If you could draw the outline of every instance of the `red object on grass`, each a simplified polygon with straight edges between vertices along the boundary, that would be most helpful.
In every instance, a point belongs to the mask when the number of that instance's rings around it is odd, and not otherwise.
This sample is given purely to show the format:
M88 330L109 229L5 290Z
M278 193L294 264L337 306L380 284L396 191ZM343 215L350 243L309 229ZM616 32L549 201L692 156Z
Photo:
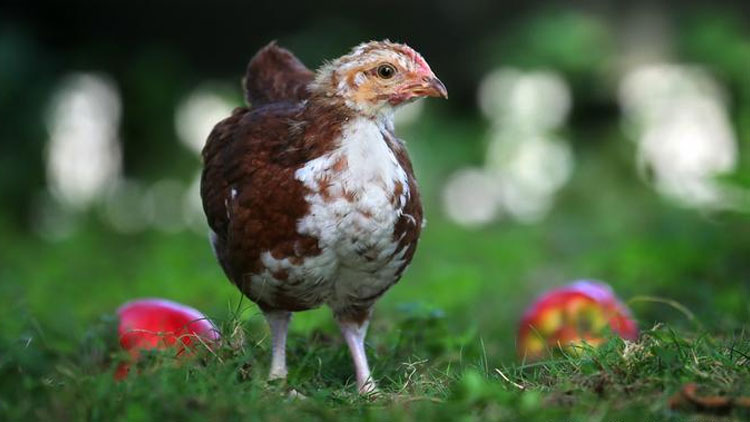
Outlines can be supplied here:
M595 346L604 342L604 332L608 329L626 340L636 340L638 336L638 328L629 310L615 295L610 286L601 282L582 280L544 293L526 310L520 323L517 344L519 357L530 359L537 359L543 357L547 351L562 347L569 349L584 342Z
M120 343L123 349L127 350L133 360L137 360L141 350L175 348L178 356L182 355L186 349L202 343L213 343L220 338L219 331L206 316L194 308L164 299L149 298L136 300L126 303L117 310L119 321L118 331ZM114 375L118 380L128 375L129 364L121 364Z

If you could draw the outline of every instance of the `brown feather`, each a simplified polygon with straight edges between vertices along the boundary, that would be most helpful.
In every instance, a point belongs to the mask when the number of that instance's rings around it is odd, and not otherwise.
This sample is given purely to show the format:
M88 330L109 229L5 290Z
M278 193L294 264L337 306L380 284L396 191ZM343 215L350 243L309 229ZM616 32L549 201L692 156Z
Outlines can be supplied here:
M288 101L293 102L301 101L309 97L307 87L314 77L314 73L309 69L289 51L278 46L274 41L263 48L250 60L243 82L247 102L253 106L276 102Z
M201 181L201 195L209 226L217 234L214 245L217 257L228 278L255 302L259 300L248 295L247 276L262 272L261 253L268 250L275 259L299 260L320 253L318 239L297 233L297 221L309 211L309 205L304 198L308 191L294 176L295 172L308 161L318 157L333 148L333 142L339 135L342 124L350 114L338 107L316 104L304 108L301 103L277 103L251 109L239 108L228 118L217 124L209 137L203 152L204 168ZM305 309L305 304L295 303L291 298L279 297L276 303L258 303L264 309L278 308L293 310Z

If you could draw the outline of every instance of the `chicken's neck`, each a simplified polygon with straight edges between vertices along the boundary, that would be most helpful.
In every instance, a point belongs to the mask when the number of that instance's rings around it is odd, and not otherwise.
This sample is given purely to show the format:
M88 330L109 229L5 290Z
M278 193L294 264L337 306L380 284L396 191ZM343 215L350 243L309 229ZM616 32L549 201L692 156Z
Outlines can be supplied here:
M386 102L381 104L365 103L356 102L341 95L315 95L310 98L310 102L309 106L313 108L334 110L341 115L346 116L343 120L347 121L356 118L361 118L370 120L378 126L381 130L393 133L394 107Z

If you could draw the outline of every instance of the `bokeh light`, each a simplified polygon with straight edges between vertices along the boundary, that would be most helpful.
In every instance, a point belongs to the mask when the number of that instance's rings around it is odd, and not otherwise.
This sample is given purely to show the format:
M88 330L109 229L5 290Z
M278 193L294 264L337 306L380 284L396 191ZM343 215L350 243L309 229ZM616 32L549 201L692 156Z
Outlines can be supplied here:
M495 177L484 169L480 168L464 168L454 173L448 180L443 191L443 207L448 217L457 223L467 226L480 226L494 220L500 212L500 187Z
M142 207L143 187L136 180L131 180L123 179L112 185L105 196L102 209L104 221L110 225L116 231L122 233L132 233L140 231L147 227L146 217Z
M501 187L501 201L508 214L520 221L531 223L541 220L550 210L553 204L554 195L569 179L573 166L573 155L568 143L563 140L541 134L525 136L505 131L498 131L490 144L487 157L487 167L496 178Z
M424 101L418 100L402 106L402 107L397 110L394 116L394 125L401 127L406 127L411 125L418 121L424 115Z
M555 193L568 181L573 168L574 160L572 151L567 141L554 134L567 120L572 104L570 89L563 78L555 72L544 70L526 72L511 68L501 68L490 73L480 82L478 93L479 107L484 115L491 122L490 139L484 168L458 171L445 187L444 206L449 217L459 224L468 225L477 225L489 223L500 215L506 215L520 222L529 223L537 222L544 218L552 208Z
M492 72L483 78L479 86L478 97L480 109L486 117L496 125L535 132L550 130L560 127L568 116L571 106L571 95L565 80L558 74L552 71L542 70L525 72L517 69L509 68L501 68Z
M200 192L201 172L199 172L194 176L193 180L185 191L183 198L183 214L184 220L188 227L200 235L206 235L209 229L204 212Z
M79 209L87 207L119 177L121 170L121 149L118 137L118 132L121 110L120 96L113 82L105 76L91 73L75 73L67 76L60 83L53 97L47 120L49 138L46 153L48 187L54 198L61 202L64 206Z
M185 190L184 184L180 181L173 179L163 179L148 187L143 197L143 207L146 218L150 225L159 230L166 232L173 233L184 229L185 225L185 221L183 217L183 209Z
M230 115L234 105L223 96L218 89L209 84L204 84L191 91L178 107L175 116L175 127L180 140L189 149L199 154L210 132L217 123Z
M642 168L650 171L656 189L684 205L709 208L724 208L733 206L715 177L732 172L736 168L738 158L737 142L729 119L724 95L717 81L704 69L693 66L669 64L655 64L638 67L626 74L620 85L619 100L624 112L626 132L637 142L638 161Z

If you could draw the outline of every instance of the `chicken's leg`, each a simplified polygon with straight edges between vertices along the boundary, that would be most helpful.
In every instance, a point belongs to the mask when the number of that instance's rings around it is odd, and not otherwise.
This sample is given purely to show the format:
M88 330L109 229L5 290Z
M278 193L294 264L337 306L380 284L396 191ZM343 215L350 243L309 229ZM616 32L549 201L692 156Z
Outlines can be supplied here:
M269 376L269 380L280 379L286 378L287 374L286 355L286 342L289 322L291 318L291 312L285 311L269 311L264 313L271 331L272 343L272 352L271 367Z
M366 394L374 392L376 387L371 375L365 352L364 341L369 323L369 316L362 323L343 319L337 319L338 323L351 354L354 363L357 386L360 394Z

